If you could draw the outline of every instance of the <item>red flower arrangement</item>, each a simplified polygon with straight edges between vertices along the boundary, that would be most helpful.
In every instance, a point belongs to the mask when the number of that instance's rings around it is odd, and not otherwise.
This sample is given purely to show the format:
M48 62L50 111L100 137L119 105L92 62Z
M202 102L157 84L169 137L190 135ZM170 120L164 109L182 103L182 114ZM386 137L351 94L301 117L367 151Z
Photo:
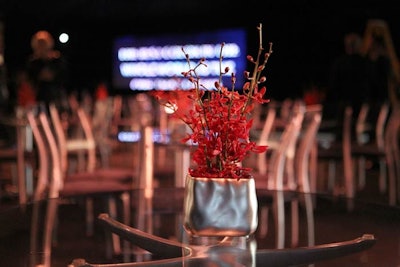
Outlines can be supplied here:
M269 50L263 54L264 49L262 45L262 24L257 27L259 34L259 45L258 54L256 59L249 55L246 59L254 65L253 73L245 72L246 81L240 93L235 87L236 78L234 73L231 73L232 88L229 89L221 83L223 75L229 74L229 67L222 69L224 43L221 44L220 55L220 79L214 83L216 89L210 90L201 85L201 79L196 72L199 67L207 67L205 59L201 59L197 65L192 68L190 64L190 56L182 49L190 69L182 73L195 87L190 90L175 90L171 92L154 91L153 95L159 100L160 104L168 107L174 110L173 116L182 120L191 130L181 142L191 141L195 148L192 152L192 159L196 164L195 168L189 169L189 174L194 177L219 178L250 178L251 168L242 167L240 163L248 156L250 152L261 153L266 151L267 146L259 146L249 138L252 122L251 113L254 108L254 103L267 103L270 99L263 99L266 92L266 86L258 87L267 80L262 74L265 69L268 60L272 52L272 43L269 44Z

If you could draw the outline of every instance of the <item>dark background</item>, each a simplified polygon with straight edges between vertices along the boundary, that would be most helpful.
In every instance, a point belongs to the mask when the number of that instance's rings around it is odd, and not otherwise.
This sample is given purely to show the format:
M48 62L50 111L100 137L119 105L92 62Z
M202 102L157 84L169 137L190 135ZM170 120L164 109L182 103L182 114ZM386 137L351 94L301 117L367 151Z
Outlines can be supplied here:
M111 82L111 51L113 38L120 35L135 34L180 33L232 27L245 27L248 31L248 53L255 55L258 44L257 32L256 28L259 23L263 23L264 47L269 42L273 42L274 52L270 60L267 73L269 96L279 99L289 96L293 97L300 96L305 88L309 88L313 84L321 88L326 88L329 68L334 58L343 53L343 36L349 32L357 32L363 34L368 19L381 19L386 21L390 28L395 48L398 55L400 47L400 11L395 1L375 0L366 0L355 3L348 1L313 1L301 0L297 1L279 0L272 1L252 0L241 1L213 0L124 0L66 0L62 1L50 0L34 1L0 0L0 18L4 25L5 61L11 83L16 70L22 66L30 53L30 38L37 30L46 29L56 37L63 31L70 33L70 41L67 45L56 44L56 48L66 56L70 65L70 87L75 90L90 89L100 80Z

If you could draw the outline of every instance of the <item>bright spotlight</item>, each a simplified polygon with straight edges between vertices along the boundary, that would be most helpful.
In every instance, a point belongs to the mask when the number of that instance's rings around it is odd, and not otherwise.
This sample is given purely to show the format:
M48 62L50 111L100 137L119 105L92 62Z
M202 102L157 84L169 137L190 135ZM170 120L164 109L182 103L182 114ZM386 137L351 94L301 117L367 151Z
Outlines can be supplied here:
M69 35L65 33L63 33L59 35L59 41L62 43L67 43L69 39Z

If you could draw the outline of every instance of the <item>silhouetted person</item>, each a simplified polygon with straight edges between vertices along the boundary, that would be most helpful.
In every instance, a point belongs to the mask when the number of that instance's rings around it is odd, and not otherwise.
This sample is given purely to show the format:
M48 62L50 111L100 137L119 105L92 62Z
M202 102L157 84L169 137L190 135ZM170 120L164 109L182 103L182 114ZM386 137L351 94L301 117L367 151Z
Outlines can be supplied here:
M326 101L328 116L334 116L339 113L337 112L343 110L344 105L351 105L353 108L353 113L356 117L362 103L370 100L371 89L373 85L373 72L372 65L366 57L362 55L362 39L357 33L348 33L344 39L344 45L345 53L333 62L330 74L330 81L328 93Z
M26 68L28 79L36 93L36 102L48 105L51 102L55 102L59 107L63 106L67 98L66 88L67 70L66 62L59 51L54 50L54 40L50 33L46 31L39 31L34 34L31 40L31 45L33 52L28 61Z
M368 20L364 36L364 52L372 62L376 76L376 83L371 96L372 102L378 105L384 101L388 101L392 105L399 105L400 101L400 70L399 63L394 46L389 28L389 27L385 21L377 19Z

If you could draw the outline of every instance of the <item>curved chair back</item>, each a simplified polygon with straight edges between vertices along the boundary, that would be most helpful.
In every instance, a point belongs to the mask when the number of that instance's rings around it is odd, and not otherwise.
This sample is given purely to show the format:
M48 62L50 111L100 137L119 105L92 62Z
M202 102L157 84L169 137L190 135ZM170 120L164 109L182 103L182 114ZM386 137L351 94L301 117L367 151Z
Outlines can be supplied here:
M260 135L258 141L258 145L264 146L264 145L268 146L268 139L272 129L275 120L276 114L276 108L274 107L269 107L267 111L267 115ZM266 155L267 152L264 153L259 153L257 156L257 168L259 173L262 174L267 174Z
M356 140L358 144L361 144L366 142L363 137L364 132L368 129L368 126L367 119L370 108L370 107L369 103L363 103L358 114L356 122L355 127Z
M389 116L386 128L385 129L385 149L388 171L389 205L395 205L399 203L400 187L400 150L399 145L400 123L400 107L393 107Z
M43 112L39 114L39 119L42 126L46 138L49 145L49 151L51 155L52 163L52 176L49 193L49 198L55 198L59 197L59 192L63 185L63 180L62 169L59 151L57 148L57 143L54 136L49 120L46 114Z
M284 189L284 182L285 164L287 156L288 151L291 147L296 142L299 135L302 123L304 116L304 112L296 112L290 120L286 126L281 136L279 144L277 148L273 150L270 160L268 170L268 189L280 190Z
M346 197L350 199L354 197L355 192L353 164L352 161L351 138L352 132L352 120L353 108L350 106L346 106L344 112L342 135L343 139L342 144L343 168L344 168L345 190Z
M296 155L297 155L296 161L297 165L296 172L298 176L298 182L300 186L301 191L307 193L311 193L310 180L310 168L309 164L311 160L310 158L312 150L317 141L317 135L319 127L321 122L322 115L319 111L311 114L309 120L306 121L307 125L303 130L303 133L298 146Z
M38 177L34 193L33 201L37 201L45 198L45 192L47 188L49 181L49 160L45 141L42 134L33 110L29 110L26 115L29 124L32 130L33 136L36 142L36 146L38 151L38 155L39 159L38 164Z
M87 154L88 162L85 164L80 164L86 166L86 171L93 171L96 166L96 146L91 127L90 121L85 113L83 107L78 107L76 111L78 116L80 126L83 128L84 135L83 137L69 138L67 137L63 128L58 109L56 107L54 104L50 104L49 109L56 136L59 149L61 163L61 167L64 174L66 174L68 170L68 155L73 152L78 153L82 153L83 150Z

